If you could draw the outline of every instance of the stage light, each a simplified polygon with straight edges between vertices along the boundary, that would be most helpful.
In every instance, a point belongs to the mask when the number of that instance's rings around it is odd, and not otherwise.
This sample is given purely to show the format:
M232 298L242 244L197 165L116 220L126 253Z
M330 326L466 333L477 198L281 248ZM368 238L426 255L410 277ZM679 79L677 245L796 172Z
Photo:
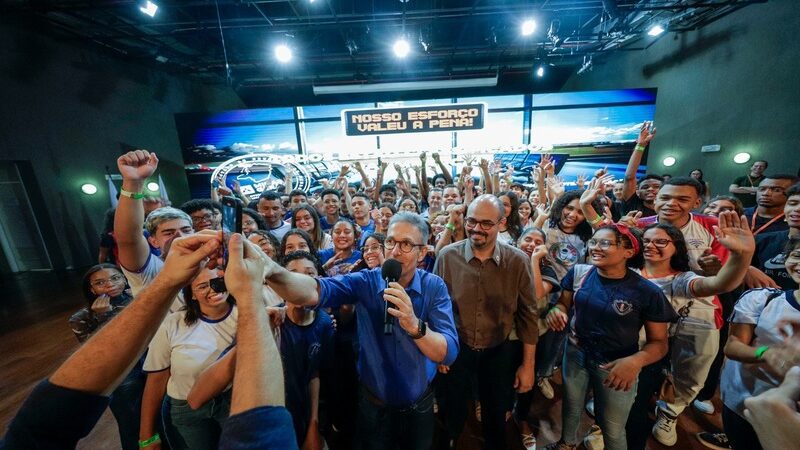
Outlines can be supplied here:
M151 191L151 192L155 192L159 191L159 184L156 182L150 182L148 183L147 184L147 189Z
M280 44L275 47L274 51L275 57L279 62L284 63L288 63L293 57L291 49L287 45L283 44Z
M667 157L665 157L662 162L664 166L669 167L674 166L676 162L677 161L675 157L669 156Z
M521 29L521 33L523 36L527 36L532 35L536 28L536 23L535 21L531 19L526 19L522 24Z
M545 72L545 69L543 65L540 65L536 70L536 76L540 78L544 76Z
M748 162L751 158L750 154L746 152L740 152L735 155L733 159L735 163L739 164L743 164Z
M393 46L393 50L395 54L398 58L404 58L408 55L410 51L410 47L407 41L403 38L396 40Z
M93 195L97 192L97 188L94 184L88 183L86 183L81 186L81 191L85 194L89 195Z
M659 35L665 32L665 29L659 24L655 24L657 25L653 25L648 31L647 34L654 37Z
M151 17L154 17L158 9L158 5L150 1L146 1L144 5L139 8L141 12Z

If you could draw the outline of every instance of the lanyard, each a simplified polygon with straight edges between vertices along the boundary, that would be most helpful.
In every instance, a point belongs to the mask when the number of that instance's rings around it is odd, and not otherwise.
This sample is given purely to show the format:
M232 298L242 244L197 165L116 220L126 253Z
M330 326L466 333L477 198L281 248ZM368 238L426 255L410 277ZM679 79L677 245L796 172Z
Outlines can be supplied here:
M757 213L758 212L754 211L751 222L751 230L754 230L753 233L754 236L758 234L765 229L778 220L784 218L784 212L773 218L768 222L756 230L755 229L756 223Z

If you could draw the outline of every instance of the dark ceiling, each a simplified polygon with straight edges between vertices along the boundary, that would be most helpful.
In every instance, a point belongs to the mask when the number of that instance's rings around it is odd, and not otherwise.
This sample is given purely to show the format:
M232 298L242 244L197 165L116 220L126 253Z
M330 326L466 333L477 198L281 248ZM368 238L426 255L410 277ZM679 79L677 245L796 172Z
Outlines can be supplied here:
M271 0L254 1L222 0L153 0L159 7L153 18L138 10L143 2L128 0L90 1L85 0L65 1L5 1L0 11L43 22L60 39L99 48L125 59L206 83L231 85L248 105L326 103L342 99L313 97L312 86L415 80L442 80L498 75L499 83L491 93L556 90L587 61L598 62L609 52L642 50L664 36L700 28L747 5L767 0L648 1L582 0L525 1L521 0ZM392 43L403 35L412 46L412 53L402 61L392 54ZM293 50L294 58L288 65L276 62L272 50L278 43L285 43ZM521 22L529 18L536 20L536 32L524 38L520 32ZM647 31L656 23L668 30L659 37L648 36ZM548 71L540 80L532 74L542 64Z

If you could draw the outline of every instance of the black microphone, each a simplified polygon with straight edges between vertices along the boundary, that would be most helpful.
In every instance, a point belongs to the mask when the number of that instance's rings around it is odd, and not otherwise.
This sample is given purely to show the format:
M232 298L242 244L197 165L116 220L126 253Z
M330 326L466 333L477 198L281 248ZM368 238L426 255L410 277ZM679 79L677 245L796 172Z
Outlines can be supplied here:
M385 280L387 288L390 282L397 282L401 276L402 270L401 263L395 259L387 259L382 266L382 278ZM385 300L384 323L384 334L389 335L393 334L393 329L394 317L388 313L388 308L396 308L393 304Z

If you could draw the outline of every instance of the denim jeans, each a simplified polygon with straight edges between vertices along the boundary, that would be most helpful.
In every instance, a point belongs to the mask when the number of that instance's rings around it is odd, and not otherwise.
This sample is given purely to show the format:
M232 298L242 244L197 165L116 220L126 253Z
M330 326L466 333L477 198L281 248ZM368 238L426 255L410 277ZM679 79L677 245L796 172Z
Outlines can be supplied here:
M359 393L357 438L360 450L387 450L391 449L414 450L430 450L433 440L435 420L433 410L433 404L434 398L433 389L429 389L417 402L406 408L399 408L383 405L377 405L362 386Z
M141 403L146 377L142 370L141 360L131 371L122 382L112 393L110 400L109 406L117 423L120 439L121 446L123 450L139 450L138 446L141 410Z
M564 386L564 395L562 409L562 441L575 445L578 441L577 434L587 392L590 388L594 391L595 414L596 420L602 430L606 450L627 450L625 425L637 392L636 382L630 391L617 391L603 385L603 381L607 378L609 371L600 368L599 366L608 362L584 351L568 340L564 358L563 368Z
M164 426L168 431L168 441L172 450L190 449L195 450L215 450L218 446L223 423L229 415L231 394L230 390L211 400L197 410L193 410L186 400L182 400L166 397L169 409L170 426Z

